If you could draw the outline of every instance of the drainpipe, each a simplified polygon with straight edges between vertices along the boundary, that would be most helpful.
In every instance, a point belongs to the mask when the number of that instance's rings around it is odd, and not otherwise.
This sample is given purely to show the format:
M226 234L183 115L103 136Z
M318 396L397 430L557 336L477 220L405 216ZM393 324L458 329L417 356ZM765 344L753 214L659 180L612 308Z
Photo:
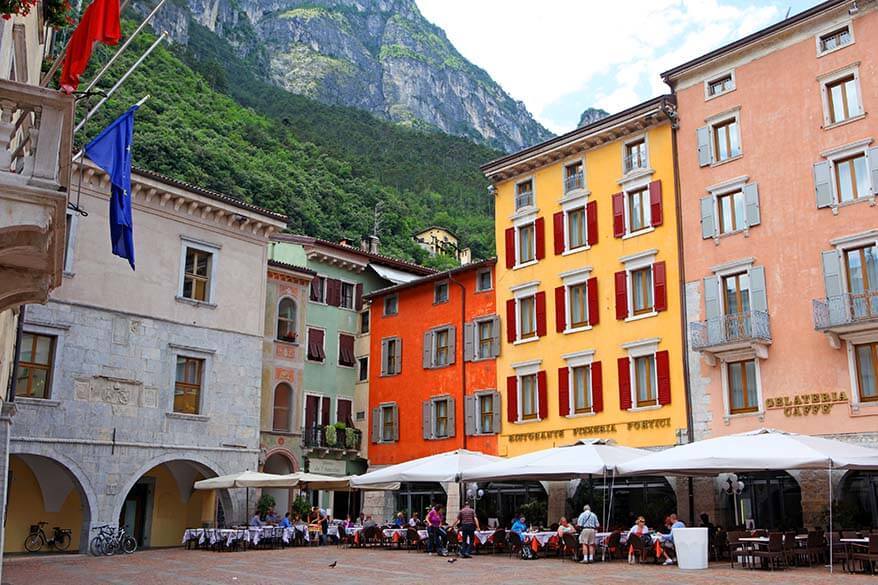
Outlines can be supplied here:
M465 424L466 408L466 379L467 363L465 353L465 346L466 340L464 339L461 355L462 355L461 364L461 412L463 415L461 419L464 423L462 436L463 438L462 448L467 449L467 437ZM466 314L466 296L467 290L465 285L457 280L449 273L448 277L449 281L459 286L461 290L461 329L462 335L465 335Z
M22 304L19 309L19 314L16 329L16 335L13 353L13 358L12 365L7 386L6 400L9 402L14 402L16 390L16 377L15 373L17 369L20 357L21 342L23 333L23 325L25 317L26 305Z

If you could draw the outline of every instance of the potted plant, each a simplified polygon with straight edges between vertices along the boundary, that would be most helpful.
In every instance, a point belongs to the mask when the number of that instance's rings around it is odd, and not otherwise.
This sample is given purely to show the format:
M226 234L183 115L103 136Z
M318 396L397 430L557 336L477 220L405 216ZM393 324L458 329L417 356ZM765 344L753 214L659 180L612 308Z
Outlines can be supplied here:
M43 14L45 22L48 26L58 29L74 24L74 20L72 16L73 10L69 0L43 0Z
M337 444L336 429L335 425L327 425L324 430L325 430L325 439L327 447L333 447Z
M264 517L269 509L275 507L276 501L274 497L269 494L262 494L257 502L256 507L258 513L260 517Z
M356 448L356 444L357 434L356 429L349 427L345 429L345 443L347 447L351 449Z

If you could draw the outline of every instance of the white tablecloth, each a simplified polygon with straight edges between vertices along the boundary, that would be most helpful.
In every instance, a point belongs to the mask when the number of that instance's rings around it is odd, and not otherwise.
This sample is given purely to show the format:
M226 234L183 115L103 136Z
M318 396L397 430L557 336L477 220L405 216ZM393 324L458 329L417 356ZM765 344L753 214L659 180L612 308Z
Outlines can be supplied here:
M527 540L534 539L541 545L539 546L544 546L547 544L551 537L555 536L557 533L553 531L545 531L541 532L527 532L522 534Z
M487 543L490 538L495 534L495 530L489 530L487 531L475 531L475 536L479 543L483 544Z
M231 546L234 542L241 540L252 545L258 545L261 539L274 535L275 527L250 527L238 529L185 529L182 541L184 544L197 538L199 545L203 545L206 541L213 545L224 540L227 546ZM297 530L301 531L306 541L310 538L307 531L296 527L282 528L281 539L287 544L292 540Z

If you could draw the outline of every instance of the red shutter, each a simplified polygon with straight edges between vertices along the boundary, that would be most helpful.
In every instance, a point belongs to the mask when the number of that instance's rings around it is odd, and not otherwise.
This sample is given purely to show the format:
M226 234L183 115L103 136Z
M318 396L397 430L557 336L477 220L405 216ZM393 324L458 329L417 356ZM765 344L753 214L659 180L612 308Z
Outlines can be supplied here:
M666 272L666 266L664 261L653 264L654 303L654 309L657 311L662 311L667 309L667 295Z
M513 298L506 301L507 325L507 341L512 344L516 339L516 302Z
M620 192L612 196L613 219L614 233L614 237L619 238L623 237L625 232L624 219L624 204L623 193Z
M652 226L658 226L663 223L662 190L661 182L659 179L658 181L654 181L649 184L649 189L651 212L651 222Z
M587 302L589 325L593 326L599 323L599 303L597 281L596 277L588 278L587 285Z
M591 201L586 206L587 238L587 242L589 246L594 246L598 241L598 226L597 205L597 201Z
M355 289L355 308L357 311L361 311L363 307L363 297L362 299L363 291L363 283L357 283Z
M536 293L535 298L536 325L538 337L544 337L547 332L546 297L545 292L540 292Z
M596 361L591 364L591 377L592 399L592 407L594 413L603 412L602 370L601 361Z
M661 351L656 353L656 366L657 376L658 398L659 404L664 405L671 403L671 394L670 373L669 356L668 351Z
M539 409L539 418L543 420L547 419L548 415L547 384L547 376L546 371L542 370L537 373L537 374Z
M512 423L517 422L518 418L517 401L517 380L516 376L509 376L507 379L507 420Z
M555 288L555 305L556 327L556 331L560 333L566 329L566 300L565 287L561 286Z
M553 233L554 251L555 255L559 255L563 253L565 248L564 235L564 212L558 212L553 215Z
M569 377L569 371L568 367L558 368L558 383L559 405L559 413L562 417L570 415Z
M507 269L512 269L515 264L515 232L514 228L507 228L505 231L505 260Z
M545 225L544 218L540 217L535 220L535 258L538 260L545 258Z
M620 408L623 410L629 410L632 406L631 389L630 379L629 358L618 358L618 379L620 403Z
M628 317L627 296L627 275L625 271L620 271L615 273L615 286L616 308L616 316L617 320L623 320Z

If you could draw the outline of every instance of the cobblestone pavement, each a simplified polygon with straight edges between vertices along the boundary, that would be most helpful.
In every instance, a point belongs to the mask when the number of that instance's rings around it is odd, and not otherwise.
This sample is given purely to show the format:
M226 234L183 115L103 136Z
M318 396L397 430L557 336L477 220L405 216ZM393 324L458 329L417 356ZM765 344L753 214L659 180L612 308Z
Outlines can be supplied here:
M12 585L203 585L241 585L366 584L373 585L420 584L477 585L500 584L570 584L593 583L673 585L727 585L755 582L761 585L794 583L801 585L836 583L845 585L878 584L878 577L845 575L839 569L831 579L827 568L800 568L772 573L729 568L728 564L715 564L707 571L684 572L676 568L652 565L632 566L620 561L585 566L553 558L525 561L503 555L483 555L449 564L446 559L413 552L385 550L340 549L331 547L221 553L179 549L143 551L130 556L96 558L78 555L34 557L6 557L2 583ZM333 561L338 561L335 569L327 566Z

